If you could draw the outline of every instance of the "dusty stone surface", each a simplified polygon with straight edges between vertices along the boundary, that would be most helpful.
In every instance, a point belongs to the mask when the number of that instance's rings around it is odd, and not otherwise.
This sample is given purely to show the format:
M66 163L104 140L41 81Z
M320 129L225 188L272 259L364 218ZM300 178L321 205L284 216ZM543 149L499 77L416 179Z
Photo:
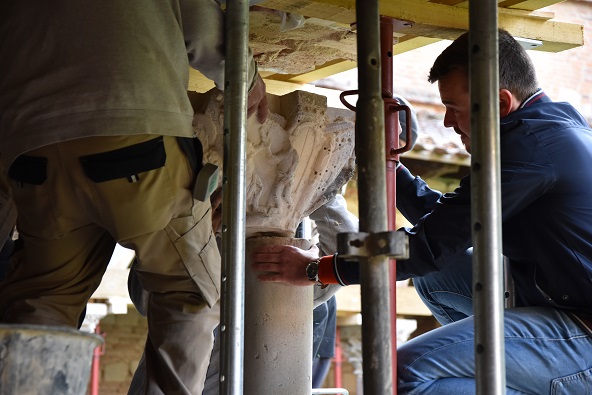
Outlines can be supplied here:
M304 395L309 393L312 386L312 347L304 345L312 345L313 331L313 287L299 287L281 283L262 283L257 278L257 273L251 270L249 260L246 266L245 291L245 311L244 336L245 340L244 359L244 394L277 394ZM259 246L274 245L290 245L307 250L311 245L309 240L278 237L255 237L246 239L246 257L251 256L251 252Z
M303 218L307 216L335 195L339 190L353 175L355 163L354 156L354 113L348 110L327 108L326 97L303 91L296 91L283 96L268 95L271 110L268 120L260 125L253 115L247 122L247 163L246 176L247 218L246 222L247 236L262 235L291 236ZM216 89L203 94L194 93L190 94L195 109L194 129L204 147L204 162L214 163L222 168L223 163L223 95Z
M282 14L265 8L253 7L250 12L250 37L249 44L252 49L260 70L284 74L300 74L314 70L316 66L338 59L356 61L356 34L347 26L332 24L313 18L307 18L305 23L298 28L287 30L282 30Z

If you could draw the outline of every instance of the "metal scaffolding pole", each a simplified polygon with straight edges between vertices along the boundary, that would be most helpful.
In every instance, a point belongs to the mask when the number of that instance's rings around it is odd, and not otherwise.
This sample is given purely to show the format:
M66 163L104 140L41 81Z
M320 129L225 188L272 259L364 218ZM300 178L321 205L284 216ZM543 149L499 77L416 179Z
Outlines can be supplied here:
M225 31L226 45L224 100L224 153L222 243L222 282L221 321L218 334L221 341L220 394L229 395L243 395L244 316L245 278L245 255L246 195L245 191L246 177L246 116L248 84L248 15L249 5L247 0L227 0Z
M480 395L498 395L506 393L503 324L503 264L501 234L501 213L500 174L498 36L497 2L493 0L485 1L470 0L469 7L470 88L472 153L471 162L472 219L473 233L473 277L475 333L475 359L476 393Z
M358 75L358 88L359 96L357 104L356 127L356 150L358 173L360 231L371 233L383 232L387 230L386 202L385 157L381 153L385 152L384 121L384 105L381 93L380 26L378 0L356 0ZM362 258L360 262L361 287L363 364L364 380L364 393L368 395L382 395L391 394L393 390L393 383L391 367L391 343L389 289L389 259L385 254Z

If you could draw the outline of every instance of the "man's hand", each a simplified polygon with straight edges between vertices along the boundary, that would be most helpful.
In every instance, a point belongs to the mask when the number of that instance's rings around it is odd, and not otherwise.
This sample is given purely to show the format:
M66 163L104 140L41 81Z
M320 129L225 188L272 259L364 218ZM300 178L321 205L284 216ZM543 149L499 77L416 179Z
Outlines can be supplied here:
M294 285L303 286L315 285L315 282L309 281L306 271L307 265L312 261L318 259L319 251L316 245L307 251L293 246L275 245L273 246L263 246L256 249L251 256L251 266L254 271L259 273L258 280L265 282L282 282Z
M250 117L256 110L258 122L262 124L266 121L269 112L266 94L266 86L263 80L258 73L256 77L255 83L248 96L247 111L247 117Z

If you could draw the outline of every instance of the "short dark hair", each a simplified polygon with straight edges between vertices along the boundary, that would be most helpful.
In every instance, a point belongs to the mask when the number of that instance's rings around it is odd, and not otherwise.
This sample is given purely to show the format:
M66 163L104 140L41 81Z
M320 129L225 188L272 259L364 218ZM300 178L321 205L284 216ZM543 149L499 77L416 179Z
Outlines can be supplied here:
M499 84L500 88L507 89L515 95L518 100L522 101L531 96L538 88L538 84L534 67L530 58L525 49L505 30L499 29L498 33L499 49ZM428 75L428 81L432 83L436 82L446 75L455 70L460 70L464 72L468 75L469 61L469 36L468 32L460 36L437 57Z

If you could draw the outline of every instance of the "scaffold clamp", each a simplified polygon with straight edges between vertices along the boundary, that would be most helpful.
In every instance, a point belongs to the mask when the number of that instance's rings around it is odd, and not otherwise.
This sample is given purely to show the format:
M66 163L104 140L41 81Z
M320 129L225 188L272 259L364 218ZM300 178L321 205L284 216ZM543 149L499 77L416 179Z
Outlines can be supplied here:
M374 233L358 232L339 233L337 236L337 247L339 255L346 258L365 257L372 257L381 255L385 255L394 259L408 259L409 255L409 248L408 237L404 231L386 231Z

